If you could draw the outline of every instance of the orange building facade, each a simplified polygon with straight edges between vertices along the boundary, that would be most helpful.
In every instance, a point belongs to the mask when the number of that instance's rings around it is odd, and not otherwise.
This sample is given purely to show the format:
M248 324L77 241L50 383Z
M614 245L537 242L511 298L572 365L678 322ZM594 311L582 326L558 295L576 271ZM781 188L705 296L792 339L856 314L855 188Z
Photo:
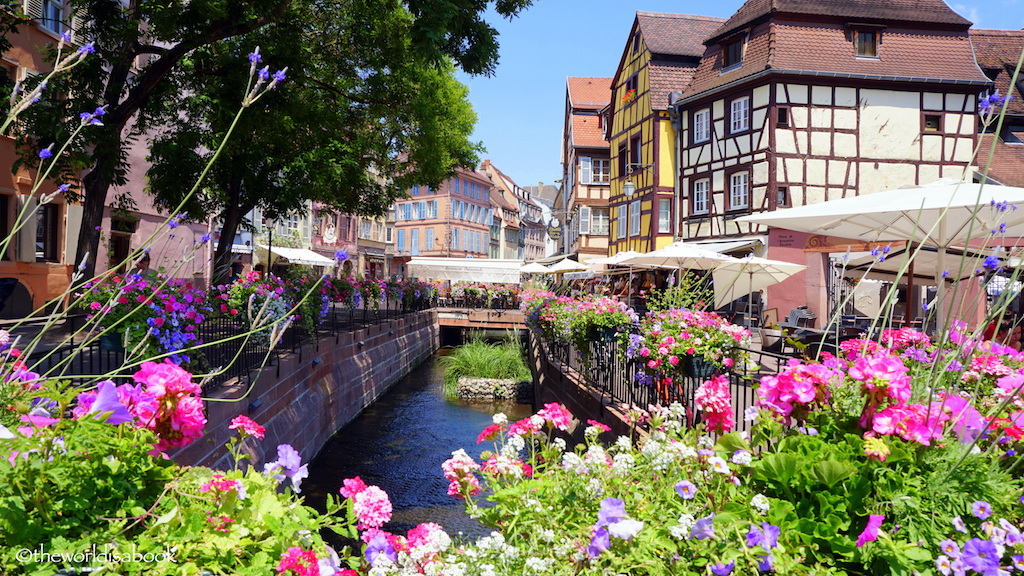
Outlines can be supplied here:
M490 231L493 214L489 201L491 184L487 176L473 171L459 169L454 177L444 182L440 189L432 189L424 186L414 187L409 190L409 197L395 203L394 246L396 256L422 256L472 258L488 258L490 243Z

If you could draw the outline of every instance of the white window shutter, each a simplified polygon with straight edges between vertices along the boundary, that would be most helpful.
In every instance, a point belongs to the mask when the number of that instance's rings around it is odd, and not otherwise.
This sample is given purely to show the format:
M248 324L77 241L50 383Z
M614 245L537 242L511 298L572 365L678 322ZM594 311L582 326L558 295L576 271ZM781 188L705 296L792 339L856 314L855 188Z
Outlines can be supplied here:
M76 44L83 45L88 41L84 29L86 21L85 18L85 11L77 7L73 12L71 20L71 34L72 42Z
M24 11L27 16L34 19L42 19L42 0L24 0Z
M302 236L300 240L302 246L306 246L307 242L311 240L311 221L309 215L303 215L301 218L301 232Z
M580 184L592 184L592 161L591 157L580 157Z
M19 198L19 211L24 209L25 219L25 225L17 232L17 244L15 254L15 260L21 262L36 262L36 245L35 245L37 230L37 203L34 198L27 196L23 196Z
M588 206L582 206L580 210L580 215L579 234L591 234L591 215L592 209Z
M63 263L67 264L77 265L81 263L76 261L78 244L81 226L83 210L80 205L70 204L66 204L66 211L65 251Z

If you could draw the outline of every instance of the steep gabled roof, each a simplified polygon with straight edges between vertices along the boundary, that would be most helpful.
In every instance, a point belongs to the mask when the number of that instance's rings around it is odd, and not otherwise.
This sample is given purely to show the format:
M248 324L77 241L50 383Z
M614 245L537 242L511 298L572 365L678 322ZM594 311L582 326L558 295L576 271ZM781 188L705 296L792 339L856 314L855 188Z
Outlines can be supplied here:
M725 19L714 17L637 11L636 20L645 45L652 54L652 59L657 59L661 56L689 57L695 60L700 58L704 52L703 40L723 23Z
M1024 30L1007 30L971 29L970 36L977 62L987 76L994 80L996 89L1004 96L1008 94L1012 96L1007 108L1007 114L1024 115L1024 73L1020 74L1014 87L1010 90L1010 82L1024 46Z
M569 100L573 108L578 108L598 110L610 102L612 78L590 77L567 77L567 87Z
M831 20L855 20L859 22L913 23L945 27L968 28L972 23L950 9L942 0L747 0L727 21L709 35L709 44L722 37L777 14L799 15L827 18Z

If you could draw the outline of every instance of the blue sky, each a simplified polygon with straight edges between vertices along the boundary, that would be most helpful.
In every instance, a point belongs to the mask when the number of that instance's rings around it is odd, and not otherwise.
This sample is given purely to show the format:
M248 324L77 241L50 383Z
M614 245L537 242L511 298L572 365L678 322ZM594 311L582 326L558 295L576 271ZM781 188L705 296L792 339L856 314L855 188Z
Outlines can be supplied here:
M742 5L742 0L723 0L719 2L699 2L691 0L644 0L640 2L601 0L536 0L535 4L512 22L493 17L491 23L500 33L500 63L493 77L460 77L470 88L470 99L479 118L473 139L482 142L486 150L481 159L487 158L521 186L532 186L540 182L551 184L561 178L560 147L563 126L566 76L612 77L637 10L728 17ZM987 2L954 2L949 5L979 28L1024 28L1024 0L991 0Z

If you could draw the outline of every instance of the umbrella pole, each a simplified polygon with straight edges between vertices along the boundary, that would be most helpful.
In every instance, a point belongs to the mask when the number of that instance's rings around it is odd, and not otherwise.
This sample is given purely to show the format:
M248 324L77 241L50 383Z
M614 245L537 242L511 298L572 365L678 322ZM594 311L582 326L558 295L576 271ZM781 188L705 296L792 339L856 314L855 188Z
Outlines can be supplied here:
M752 283L753 269L748 270L748 300L747 305L746 326L748 329L751 327L752 305Z
M912 321L912 315L911 317L914 282L913 284L914 276L914 262L912 258L909 263L908 272L907 293L905 305L904 326L909 326Z

